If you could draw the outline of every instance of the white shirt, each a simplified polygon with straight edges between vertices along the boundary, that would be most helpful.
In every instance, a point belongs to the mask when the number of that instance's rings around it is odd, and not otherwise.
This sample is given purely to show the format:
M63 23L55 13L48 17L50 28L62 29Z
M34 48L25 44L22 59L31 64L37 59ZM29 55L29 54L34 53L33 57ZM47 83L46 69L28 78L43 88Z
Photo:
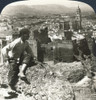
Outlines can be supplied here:
M7 57L16 59L20 58L22 54L24 54L25 51L26 53L33 56L33 53L30 46L29 47L29 43L27 41L23 42L21 38L18 38L16 39L12 42L7 45L2 49L2 53L4 57Z

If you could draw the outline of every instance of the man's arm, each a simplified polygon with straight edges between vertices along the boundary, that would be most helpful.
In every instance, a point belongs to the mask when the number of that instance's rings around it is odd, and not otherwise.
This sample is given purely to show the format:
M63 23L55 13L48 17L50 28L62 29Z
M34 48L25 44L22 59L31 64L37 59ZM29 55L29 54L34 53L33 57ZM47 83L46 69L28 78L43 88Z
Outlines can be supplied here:
M7 61L9 57L8 56L9 49L9 45L7 45L3 48L2 48L1 52L3 56L4 61Z
M37 59L32 50L28 42L26 42L27 45L25 51L26 49L27 54L28 54L32 56L34 60L38 60Z
M12 42L10 43L3 48L2 48L1 52L5 61L6 60L13 55L12 54L11 52L10 52L13 48L15 44L16 43Z

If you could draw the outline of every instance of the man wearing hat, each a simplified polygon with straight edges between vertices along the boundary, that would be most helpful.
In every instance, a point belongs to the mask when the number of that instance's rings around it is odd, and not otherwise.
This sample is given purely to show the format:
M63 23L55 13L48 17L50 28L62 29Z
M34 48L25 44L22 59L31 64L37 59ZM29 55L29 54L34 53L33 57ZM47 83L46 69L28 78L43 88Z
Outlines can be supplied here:
M25 74L26 68L32 65L33 64L29 62L33 62L31 61L35 59L35 57L31 49L31 47L30 47L28 42L27 41L29 38L30 33L29 29L25 28L21 29L19 33L19 37L7 45L2 49L2 53L4 57L5 62L6 61L8 61L9 65L8 81L8 84L11 89L11 90L15 90L16 89L15 86L18 81L19 76L22 80L23 79L25 78ZM19 72L19 66L22 66L21 70Z

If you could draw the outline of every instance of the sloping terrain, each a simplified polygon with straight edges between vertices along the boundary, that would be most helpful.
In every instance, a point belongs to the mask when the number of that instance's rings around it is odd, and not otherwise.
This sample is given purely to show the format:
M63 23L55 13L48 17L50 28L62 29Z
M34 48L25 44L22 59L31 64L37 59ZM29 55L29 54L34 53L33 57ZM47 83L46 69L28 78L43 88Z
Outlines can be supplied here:
M80 62L64 63L59 62L61 63L54 64L54 63L50 61L50 62L45 63L43 67L39 65L33 66L27 69L26 76L30 84L26 84L26 82L25 82L20 79L19 80L18 84L16 86L18 91L21 91L21 95L20 93L17 98L13 98L12 100L95 100L96 98L95 99L91 99L91 91L89 87L85 88L79 88L73 87L73 83L71 83L66 79L68 79L68 75L74 71L78 70L77 74L81 70L82 72L83 68ZM7 95L7 88L1 88L4 87L4 84L7 84L7 79L8 67L2 66L0 68L0 81L1 85L0 92L1 90L0 95L1 99L0 100L5 100L4 97L4 95ZM88 94L87 93L90 93L90 95ZM79 74L78 74L79 76L81 75ZM86 93L84 93L85 91ZM9 98L8 100L10 100ZM82 76L82 73L81 74Z

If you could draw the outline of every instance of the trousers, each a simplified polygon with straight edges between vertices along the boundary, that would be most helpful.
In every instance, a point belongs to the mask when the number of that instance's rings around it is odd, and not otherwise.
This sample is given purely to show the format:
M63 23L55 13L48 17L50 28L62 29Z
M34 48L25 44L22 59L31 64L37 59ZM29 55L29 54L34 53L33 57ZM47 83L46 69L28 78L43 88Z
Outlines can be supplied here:
M19 76L18 78L19 68L19 66L23 64L27 64L26 70L28 67L32 67L30 66L35 65L35 63L32 56L25 54L27 55L22 55L20 58L19 64L16 59L12 59L12 58L8 60L9 62L9 69L8 78L8 82L9 86L13 87L17 84ZM25 69L25 71L24 74L26 71Z

